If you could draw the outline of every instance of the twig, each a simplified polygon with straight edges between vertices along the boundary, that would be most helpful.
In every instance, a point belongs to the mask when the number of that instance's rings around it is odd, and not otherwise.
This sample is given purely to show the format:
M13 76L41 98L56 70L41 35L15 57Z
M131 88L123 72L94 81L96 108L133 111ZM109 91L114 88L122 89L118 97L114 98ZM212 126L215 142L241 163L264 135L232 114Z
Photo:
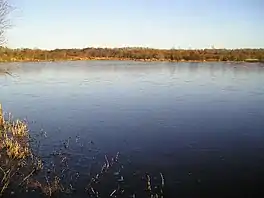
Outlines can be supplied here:
M117 190L116 189L110 194L110 198L111 197L115 194Z
M151 180L149 175L148 174L146 175L147 179L147 190L151 192Z
M47 177L46 178L45 176L48 187L49 191L50 198L52 194L52 193L51 189L50 184Z
M163 191L165 184L165 182L164 177L162 173L160 173L161 179L161 187L160 191L161 195L161 198L163 198Z
M4 183L4 185L1 190L0 195L2 195L5 190L8 186L10 182L10 177L11 169L10 169L4 174L4 178L3 178L1 183L5 182ZM3 171L3 170L1 167L2 171Z
M105 154L106 165L106 169L108 169L110 165L108 159L106 155Z
M162 173L160 173L161 178L161 182L162 188L164 188L165 182L164 177Z
M30 176L32 176L35 171L36 171L35 168L23 179L23 180L19 185L19 186L23 184Z
M14 77L12 74L7 71L5 71L5 73L12 77Z

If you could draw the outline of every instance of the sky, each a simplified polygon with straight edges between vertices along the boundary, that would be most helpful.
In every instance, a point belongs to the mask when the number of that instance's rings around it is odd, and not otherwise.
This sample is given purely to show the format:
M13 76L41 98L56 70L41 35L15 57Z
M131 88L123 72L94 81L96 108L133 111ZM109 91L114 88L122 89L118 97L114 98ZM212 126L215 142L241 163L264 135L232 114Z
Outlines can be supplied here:
M264 48L264 0L10 0L16 8L11 17L13 27L7 33L7 46L13 48L34 48L45 49L68 48L103 47L145 47L166 49L177 48L189 49L208 48L212 46L219 48Z

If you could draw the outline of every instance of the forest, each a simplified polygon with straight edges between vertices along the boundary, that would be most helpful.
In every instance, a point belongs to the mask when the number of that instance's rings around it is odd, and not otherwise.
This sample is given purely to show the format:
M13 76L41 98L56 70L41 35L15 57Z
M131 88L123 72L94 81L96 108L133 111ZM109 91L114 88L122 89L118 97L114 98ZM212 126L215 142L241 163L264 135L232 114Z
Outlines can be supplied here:
M29 49L12 49L1 47L0 50L0 62L25 61L51 61L74 60L94 60L98 59L107 60L124 60L147 61L197 61L201 62L206 61L237 61L260 62L264 62L264 49L197 49L193 50L179 49L157 49L136 47L118 48L95 48L73 49L59 49L51 50Z

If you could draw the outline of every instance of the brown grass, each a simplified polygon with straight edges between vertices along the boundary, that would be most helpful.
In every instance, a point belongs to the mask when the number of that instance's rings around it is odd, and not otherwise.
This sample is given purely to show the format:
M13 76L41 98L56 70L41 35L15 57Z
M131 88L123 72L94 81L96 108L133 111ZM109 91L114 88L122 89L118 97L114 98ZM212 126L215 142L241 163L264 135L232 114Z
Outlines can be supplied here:
M9 187L11 183L19 183L22 181L31 173L31 175L36 171L38 167L37 160L32 154L29 144L29 135L27 125L25 122L19 120L13 121L10 114L8 119L3 121L2 126L0 126L0 179L1 177L0 184L0 196L3 195L4 191ZM30 158L32 160L27 160ZM21 172L22 170L21 174L17 174Z
M43 194L50 197L57 193L65 191L63 187L60 183L60 179L57 175L50 182L46 177L46 182L40 182L32 178L39 171L43 169L43 165L42 160L35 156L32 151L30 147L30 138L27 123L23 121L19 120L14 121L9 113L8 119L3 121L0 127L0 196L2 196L8 188L12 185L16 187L20 187L23 186L27 188L39 189Z
M12 159L23 159L29 156L31 153L29 146L29 135L27 127L27 124L24 122L19 120L13 121L9 118L8 120L3 122L3 126L1 127L0 136L0 153L2 154L6 152L7 155Z

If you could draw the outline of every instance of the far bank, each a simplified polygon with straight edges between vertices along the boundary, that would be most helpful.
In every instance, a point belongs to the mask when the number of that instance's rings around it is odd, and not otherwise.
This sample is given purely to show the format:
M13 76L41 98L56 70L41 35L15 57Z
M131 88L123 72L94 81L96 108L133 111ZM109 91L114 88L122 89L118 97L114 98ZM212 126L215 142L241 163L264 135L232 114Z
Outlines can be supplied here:
M177 50L173 49L169 50L165 49L137 48L96 48L74 49L60 49L50 50L28 49L18 49L0 48L0 62L28 62L51 61L63 61L86 60L111 60L134 61L154 62L158 61L165 62L163 61L170 62L264 62L264 49L213 49L185 50Z

